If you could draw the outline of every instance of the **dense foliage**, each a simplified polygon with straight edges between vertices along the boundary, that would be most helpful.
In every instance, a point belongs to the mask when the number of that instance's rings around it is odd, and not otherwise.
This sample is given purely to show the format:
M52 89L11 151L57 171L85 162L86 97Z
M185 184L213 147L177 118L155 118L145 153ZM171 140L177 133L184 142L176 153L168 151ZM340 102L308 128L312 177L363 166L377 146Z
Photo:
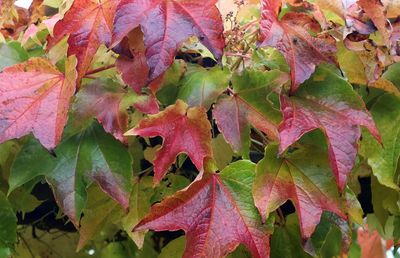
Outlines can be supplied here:
M262 257L383 257L382 238L396 253L400 237L400 183L398 163L400 150L400 2L392 0L241 0L34 0L29 10L16 7L13 0L0 0L0 257Z

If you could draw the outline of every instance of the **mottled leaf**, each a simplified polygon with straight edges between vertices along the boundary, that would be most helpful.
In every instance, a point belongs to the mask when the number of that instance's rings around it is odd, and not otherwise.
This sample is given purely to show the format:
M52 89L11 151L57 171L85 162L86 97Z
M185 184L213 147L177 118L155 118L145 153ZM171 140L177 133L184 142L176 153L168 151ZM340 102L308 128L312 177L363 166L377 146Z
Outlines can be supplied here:
M210 49L217 59L221 58L224 45L222 20L219 12L216 6L216 0L207 0L203 1L195 0L145 0L141 1L131 0L121 0L118 6L115 18L113 37L114 42L118 42L132 30L140 25L144 34L144 40L146 47L146 52L147 62L150 68L150 79L155 79L160 75L172 64L174 56L177 50L182 43L191 36L197 36L204 45Z
M85 73L90 67L91 62L97 50L101 44L110 44L112 35L113 22L118 0L107 0L99 2L92 0L75 0L69 10L64 16L64 18L57 23L54 28L54 35L48 39L48 48L52 48L58 42L68 35L68 42L69 46L68 51L68 56L76 55L78 62L77 68L79 81L83 77Z
M279 87L287 81L287 77L284 73L274 70L268 72L264 72L253 70L247 70L240 74L235 74L232 79L233 90L234 92L231 96L220 99L213 110L213 116L216 121L218 127L227 141L232 147L234 151L243 155L247 156L250 144L250 125L251 125L267 134L272 139L278 139L277 127L280 120L281 116L272 103L266 98L271 95L274 88Z
M381 1L379 0L358 0L357 2L358 4L373 22L376 27L380 33L383 39L385 44L390 45L389 41L390 33L389 29L387 27L388 22L386 17L385 14L385 8Z
M262 0L262 12L260 26L261 31L260 46L267 46L276 47L285 57L290 67L291 78L292 82L291 93L295 92L300 84L309 78L314 71L316 66L323 62L335 63L333 55L336 51L335 41L334 38L326 34L321 34L316 37L311 36L307 30L310 30L318 33L320 30L319 24L311 17L304 13L286 13L279 21L278 14L281 4L281 0Z
M79 120L94 116L103 126L106 132L113 134L116 139L126 143L126 138L122 135L128 130L128 113L127 108L131 105L145 113L151 113L153 114L158 112L158 104L154 97L145 95L138 95L124 88L118 83L109 79L98 79L87 85L78 93L74 107L76 113Z
M346 183L347 176L353 167L357 153L357 142L361 135L360 126L365 126L378 141L380 141L380 137L373 121L362 100L353 90L351 85L327 67L320 67L316 72L313 77L304 84L299 90L295 96L289 97L281 95L280 99L283 116L283 122L279 125L280 145L280 153L283 153L288 147L299 139L306 133L318 128L322 130L327 139L330 164L340 190L342 191Z
M16 160L12 168L10 179L12 183L10 191L36 177L40 175L45 175L47 180L51 185L58 204L73 223L78 226L80 216L86 201L86 189L93 181L98 183L102 190L115 200L120 203L123 208L127 210L129 205L130 184L131 172L131 157L124 147L110 135L105 133L99 124L94 124L84 131L72 136L59 145L55 151L55 158L45 154L33 141L27 143L21 151Z
M238 161L225 168L219 175L213 174L205 174L201 180L193 182L186 190L178 192L173 196L152 207L151 213L136 226L135 230L153 229L158 231L169 230L173 231L183 229L186 233L187 244L183 257L223 257L234 250L241 243L245 245L254 257L269 257L269 231L261 223L260 217L253 203L250 189L254 178L254 164L248 161Z
M278 208L288 200L291 200L295 207L299 220L302 237L306 238L310 237L319 222L323 211L330 211L335 213L344 218L345 216L341 209L337 188L330 173L328 163L323 153L314 149L304 149L298 150L286 158L277 158L278 148L274 144L266 148L264 158L257 165L255 182L253 186L253 192L255 203L261 214L264 219L272 212ZM309 161L312 156L312 162Z
M67 115L70 104L70 100L75 91L75 82L76 76L74 60L67 60L65 64L65 75L57 70L48 60L40 58L32 58L26 62L6 68L0 75L0 117L0 142L15 138L19 138L31 133L48 149L54 149L61 139L62 132L67 120Z

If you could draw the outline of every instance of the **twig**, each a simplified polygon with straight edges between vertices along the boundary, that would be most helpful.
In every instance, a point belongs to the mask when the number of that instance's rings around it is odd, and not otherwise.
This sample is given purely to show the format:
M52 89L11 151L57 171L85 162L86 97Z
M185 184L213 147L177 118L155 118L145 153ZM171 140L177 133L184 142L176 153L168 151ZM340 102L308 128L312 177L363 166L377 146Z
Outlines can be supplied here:
M251 138L251 142L252 142L264 148L264 144L256 140Z
M25 239L22 235L23 234L18 233L19 238L21 239L23 243L26 247L32 258L35 258L35 256L33 252Z

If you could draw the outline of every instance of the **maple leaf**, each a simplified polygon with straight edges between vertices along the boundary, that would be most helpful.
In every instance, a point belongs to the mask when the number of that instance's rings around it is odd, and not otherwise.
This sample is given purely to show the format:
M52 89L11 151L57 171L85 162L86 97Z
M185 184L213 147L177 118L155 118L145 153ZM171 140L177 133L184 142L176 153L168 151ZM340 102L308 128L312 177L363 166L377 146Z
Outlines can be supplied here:
M316 66L323 62L336 63L333 55L336 51L335 41L334 38L326 34L316 37L312 37L307 30L308 29L318 33L320 29L318 23L311 17L304 13L286 13L280 21L277 16L281 5L281 0L262 0L262 15L260 25L261 32L259 46L267 46L276 47L284 56L290 67L291 78L292 82L291 93L295 92L300 84L309 78L314 71Z
M160 136L164 139L163 146L157 151L154 163L154 181L159 182L166 173L168 169L175 161L179 153L186 153L190 158L198 170L203 169L204 159L208 157L212 157L211 136L211 127L206 114L206 110L201 107L188 108L187 104L180 100L178 100L175 105L171 105L161 112L155 115L150 116L140 121L139 125L127 132L125 135L139 135L143 137L151 137Z
M381 184L399 190L397 173L398 169L398 162L400 155L400 151L398 138L400 133L398 122L400 122L400 101L399 97L394 96L390 94L384 94L377 99L371 109L372 114L382 137L383 146L381 146L375 142L371 136L367 135L362 139L360 153L368 159L368 163L371 167L374 174Z
M109 134L105 133L100 124L94 123L85 130L69 137L58 146L55 151L55 158L48 154L33 140L28 141L18 155L10 173L10 192L22 185L41 175L45 176L46 180L52 187L55 198L57 203L75 226L79 227L79 220L87 199L86 189L92 182L96 182L105 193L115 200L127 211L129 207L129 199L131 186L130 181L132 173L132 159L128 152L122 144L116 140Z
M96 117L98 121L102 124L106 132L113 134L115 138L123 142L127 142L123 135L128 128L128 115L127 108L132 105L142 112L154 114L159 112L158 104L154 96L137 95L132 92L125 89L120 84L108 79L97 79L78 92L74 108L79 120L92 116Z
M76 55L78 62L77 68L78 72L78 79L81 79L89 68L92 60L97 50L101 44L109 45L111 43L113 22L114 16L118 2L118 0L106 0L101 2L92 0L75 0L69 10L65 15L64 18L57 23L54 28L54 35L48 39L48 50L54 46L67 35L69 35L68 40L68 56Z
M160 75L172 64L176 51L185 40L192 36L197 36L200 40L214 55L217 59L221 58L224 46L223 31L223 25L220 13L215 5L218 0L145 0L141 1L133 0L121 0L116 11L114 25L113 40L114 44L118 42L132 30L140 25L144 34L144 41L146 48L146 54L147 60L150 70L150 81L156 78Z
M284 204L287 200L291 200L296 209L300 224L301 233L303 238L310 237L318 223L324 210L333 212L345 219L345 216L341 209L338 192L330 172L328 163L324 155L320 151L308 149L301 149L296 151L287 158L277 159L278 147L275 145L270 145L266 148L264 158L257 164L256 175L253 187L253 193L255 204L264 220L272 212ZM312 157L313 162L309 162L309 157Z
M287 75L277 70L273 70L268 72L264 72L253 70L247 70L240 74L236 74L232 77L233 95L229 97L221 98L214 107L213 116L219 129L227 141L232 147L235 152L240 153L246 157L248 155L250 144L250 124L267 134L271 139L278 140L279 137L277 128L281 118L280 113L272 107L271 103L267 100L267 96L271 93L274 88L282 85L288 80Z
M215 258L224 257L235 249L240 243L244 244L254 257L269 257L269 231L266 225L262 225L261 218L254 205L250 189L254 179L254 164L249 161L238 161L225 168L220 174L205 174L202 179L191 184L186 190L180 191L151 208L151 212L133 229L136 231L150 229L158 231L169 230L174 231L182 229L186 232L187 245L183 257L206 257Z
M226 69L222 69L216 66L210 69L206 69L200 66L190 65L182 80L180 88L178 94L178 98L183 100L190 106L201 106L208 110L211 106L227 87L229 82L230 72Z
M65 64L65 75L58 71L48 60L41 58L32 58L26 62L9 67L4 69L0 76L0 143L10 139L19 138L31 133L48 149L53 149L59 142L65 125L67 121L67 115L71 98L75 91L75 85L76 75L75 68L76 62L68 59Z
M334 72L327 67L320 67L316 71L312 78L303 84L296 95L292 97L280 96L281 108L283 115L283 120L279 127L280 147L280 153L282 153L292 144L299 139L302 135L315 129L320 128L326 136L328 143L329 157L331 166L340 190L342 191L346 183L347 176L353 167L357 153L357 142L361 134L360 126L365 126L378 141L380 141L380 137L370 114L366 109L362 100L353 90L350 84Z

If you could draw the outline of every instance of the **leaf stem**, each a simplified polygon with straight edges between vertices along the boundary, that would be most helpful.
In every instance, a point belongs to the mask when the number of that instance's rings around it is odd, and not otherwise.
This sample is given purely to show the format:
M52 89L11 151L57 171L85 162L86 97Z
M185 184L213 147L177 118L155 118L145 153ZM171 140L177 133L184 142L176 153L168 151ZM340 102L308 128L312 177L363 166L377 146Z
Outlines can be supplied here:
M138 172L138 173L135 174L138 176L143 175L147 175L149 173L153 170L153 166L151 166L143 170Z
M91 70L87 72L86 73L84 77L89 78L91 78L86 76L91 75L92 75L106 70L111 69L115 67L115 64L111 64L113 65L109 65L101 67Z
M281 222L284 223L282 225L286 224L285 223L285 217L280 207L277 209L277 212Z

